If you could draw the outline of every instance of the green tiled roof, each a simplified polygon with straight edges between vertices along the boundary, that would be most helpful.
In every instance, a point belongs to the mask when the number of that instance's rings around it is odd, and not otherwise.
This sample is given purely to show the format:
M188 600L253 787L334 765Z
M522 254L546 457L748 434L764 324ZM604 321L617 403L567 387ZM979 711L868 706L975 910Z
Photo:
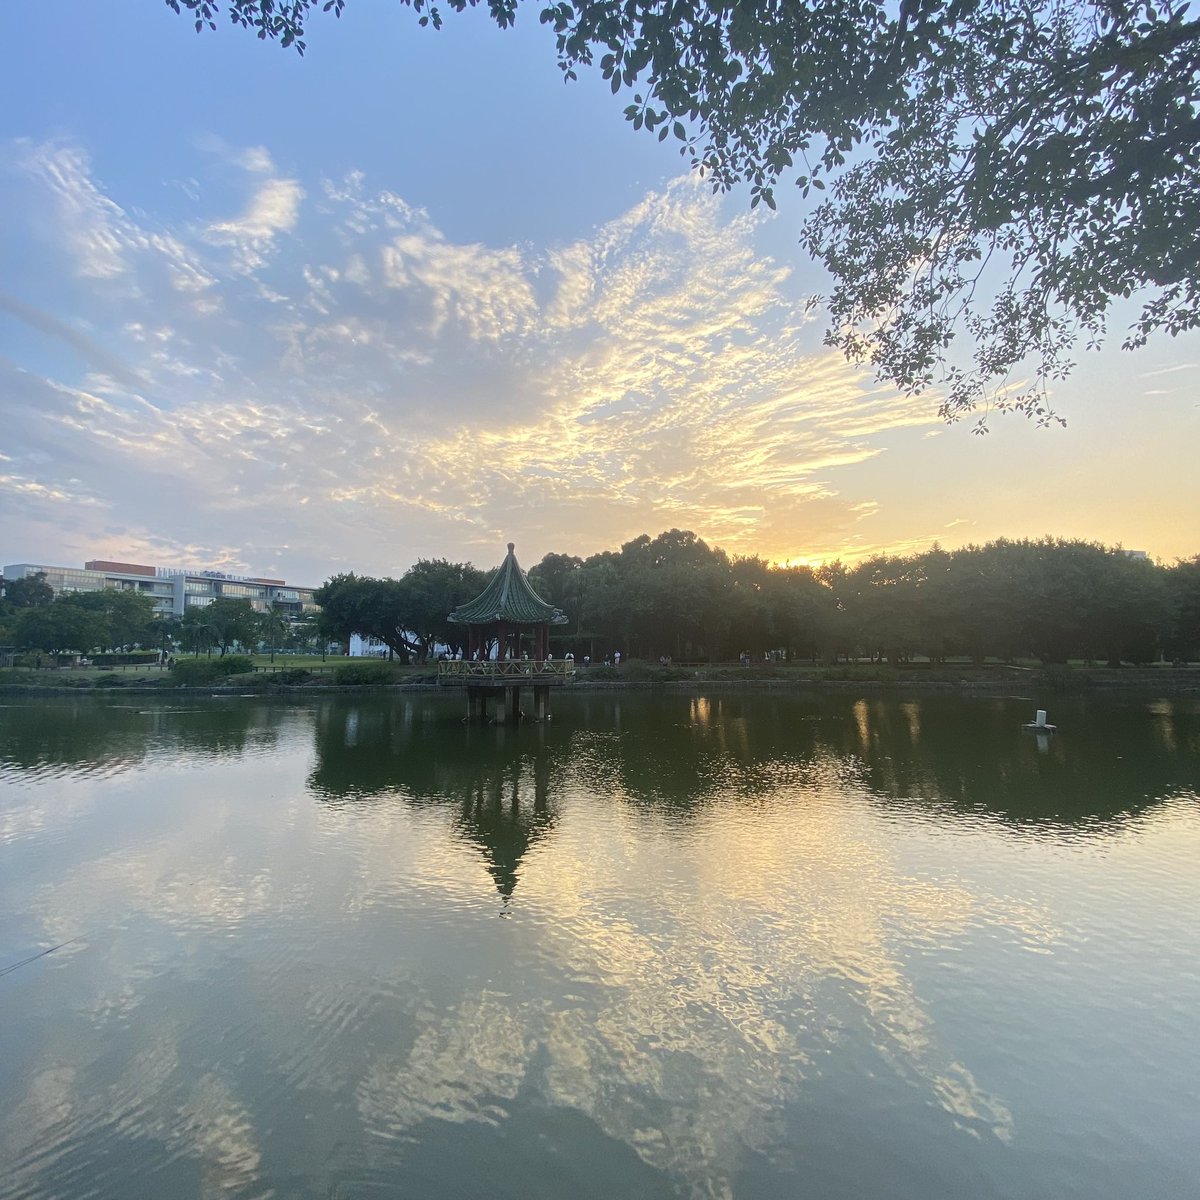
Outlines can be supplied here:
M517 624L564 624L569 620L559 609L547 603L537 596L515 559L513 543L509 543L507 556L503 563L493 574L481 594L471 602L459 606L449 617L450 622L479 625L502 621Z

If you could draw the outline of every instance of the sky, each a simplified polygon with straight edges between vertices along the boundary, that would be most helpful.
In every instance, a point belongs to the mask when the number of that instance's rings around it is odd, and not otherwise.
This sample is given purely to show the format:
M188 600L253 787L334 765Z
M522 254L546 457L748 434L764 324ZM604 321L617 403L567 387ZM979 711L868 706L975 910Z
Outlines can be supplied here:
M225 25L201 35L157 0L42 0L0 8L0 563L79 564L90 558L213 568L316 585L338 571L398 576L420 557L497 565L509 540L527 568L549 552L587 555L672 528L689 529L730 553L809 563L1021 537L1079 537L1144 550L1165 563L1200 553L1200 334L1159 339L1135 354L1117 348L1132 310L1117 313L1109 346L1087 354L1051 399L1066 426L1041 429L1021 417L993 417L986 438L937 418L938 396L904 397L823 347L820 296L829 283L797 245L806 202L786 188L777 213L751 211L745 191L717 198L669 145L632 129L599 76L564 82L534 5L506 32L478 13L449 14L441 32L418 28L411 12L384 0L350 0L342 18L314 17L304 58Z

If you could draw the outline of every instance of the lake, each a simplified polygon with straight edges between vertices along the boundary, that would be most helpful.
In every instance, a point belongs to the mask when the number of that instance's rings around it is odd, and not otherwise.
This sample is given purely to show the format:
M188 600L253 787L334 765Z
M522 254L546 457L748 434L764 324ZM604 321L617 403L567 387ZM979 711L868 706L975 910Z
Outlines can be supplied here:
M460 700L425 694L300 699L0 698L0 1197L302 1198L884 1200L1177 1200L1200 1189L1200 701L1094 698L1051 701L1055 736L1024 733L1034 700L716 692L556 694L553 722L516 728L462 725Z

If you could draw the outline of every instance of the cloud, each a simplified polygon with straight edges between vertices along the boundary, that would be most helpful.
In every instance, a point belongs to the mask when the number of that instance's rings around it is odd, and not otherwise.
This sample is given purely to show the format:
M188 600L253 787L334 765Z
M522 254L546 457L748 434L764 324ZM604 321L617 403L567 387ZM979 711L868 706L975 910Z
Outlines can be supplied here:
M263 183L241 217L231 221L219 222L210 227L214 234L225 234L234 240L272 240L277 233L289 231L296 225L300 202L304 196L304 191L295 180L271 179Z
M536 313L534 298L520 253L513 247L495 252L479 245L451 245L439 237L408 235L396 239L382 251L382 273L385 286L407 292L423 291L428 307L428 332L435 336L444 332L451 321L474 341L494 341L533 330Z
M267 174L273 174L275 170L274 162L268 150L264 146L245 148L237 157L237 162L248 172Z
M758 218L727 219L720 201L692 180L680 180L570 245L495 247L450 239L425 211L355 175L320 182L311 205L299 180L280 178L266 149L225 152L255 183L241 216L182 223L132 215L95 181L82 151L58 145L25 149L24 221L30 230L47 198L77 215L76 271L62 317L42 314L40 328L87 360L17 365L9 401L8 475L54 492L88 494L104 507L107 530L124 530L130 544L235 555L256 571L282 571L318 582L334 570L401 571L418 556L437 554L489 563L510 536L529 549L592 552L642 532L683 524L734 551L795 558L851 532L864 511L841 494L840 475L875 458L898 430L931 425L928 405L877 387L820 346L789 270L757 249ZM49 271L55 262L51 234L34 240ZM30 537L49 519L26 507ZM8 307L28 323L38 314L16 299Z
M34 184L36 194L25 214L28 234L38 234L50 271L60 251L68 253L70 271L84 280L117 285L112 291L98 288L97 297L137 294L144 297L143 286L164 276L176 290L192 294L206 290L215 281L199 264L199 256L171 232L139 222L108 196L92 175L89 156L76 145L57 141L39 144L20 141L15 144L17 169Z
M240 217L214 223L208 229L209 239L214 242L230 244L235 247L237 270L248 273L263 266L267 254L273 249L276 235L290 231L295 227L305 192L298 182L290 179L270 178L261 183Z
M1172 365L1141 373L1141 378L1154 378L1169 374L1177 373L1181 371L1195 371L1200 364L1186 362Z
M91 177L88 157L78 146L56 143L34 146L18 143L24 151L19 160L21 167L40 182L52 201L63 241L74 252L78 272L85 277L107 279L124 274L128 269L126 258L125 213L108 197Z

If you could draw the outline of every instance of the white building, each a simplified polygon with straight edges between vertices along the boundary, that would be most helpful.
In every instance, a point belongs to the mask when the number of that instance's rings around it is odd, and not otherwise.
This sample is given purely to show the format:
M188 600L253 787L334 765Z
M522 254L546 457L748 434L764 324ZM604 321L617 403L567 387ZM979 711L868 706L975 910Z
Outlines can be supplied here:
M389 653L389 648L382 640L372 637L364 637L356 633L350 635L348 646L348 656L353 657L364 657L387 658Z
M153 598L157 615L180 616L189 608L206 606L218 598L248 599L257 612L273 610L290 619L320 611L313 598L313 588L291 585L282 580L233 575L221 571L158 567L93 559L80 568L28 563L7 564L2 571L7 581L42 574L56 596L65 593L99 591L109 589L136 591Z

